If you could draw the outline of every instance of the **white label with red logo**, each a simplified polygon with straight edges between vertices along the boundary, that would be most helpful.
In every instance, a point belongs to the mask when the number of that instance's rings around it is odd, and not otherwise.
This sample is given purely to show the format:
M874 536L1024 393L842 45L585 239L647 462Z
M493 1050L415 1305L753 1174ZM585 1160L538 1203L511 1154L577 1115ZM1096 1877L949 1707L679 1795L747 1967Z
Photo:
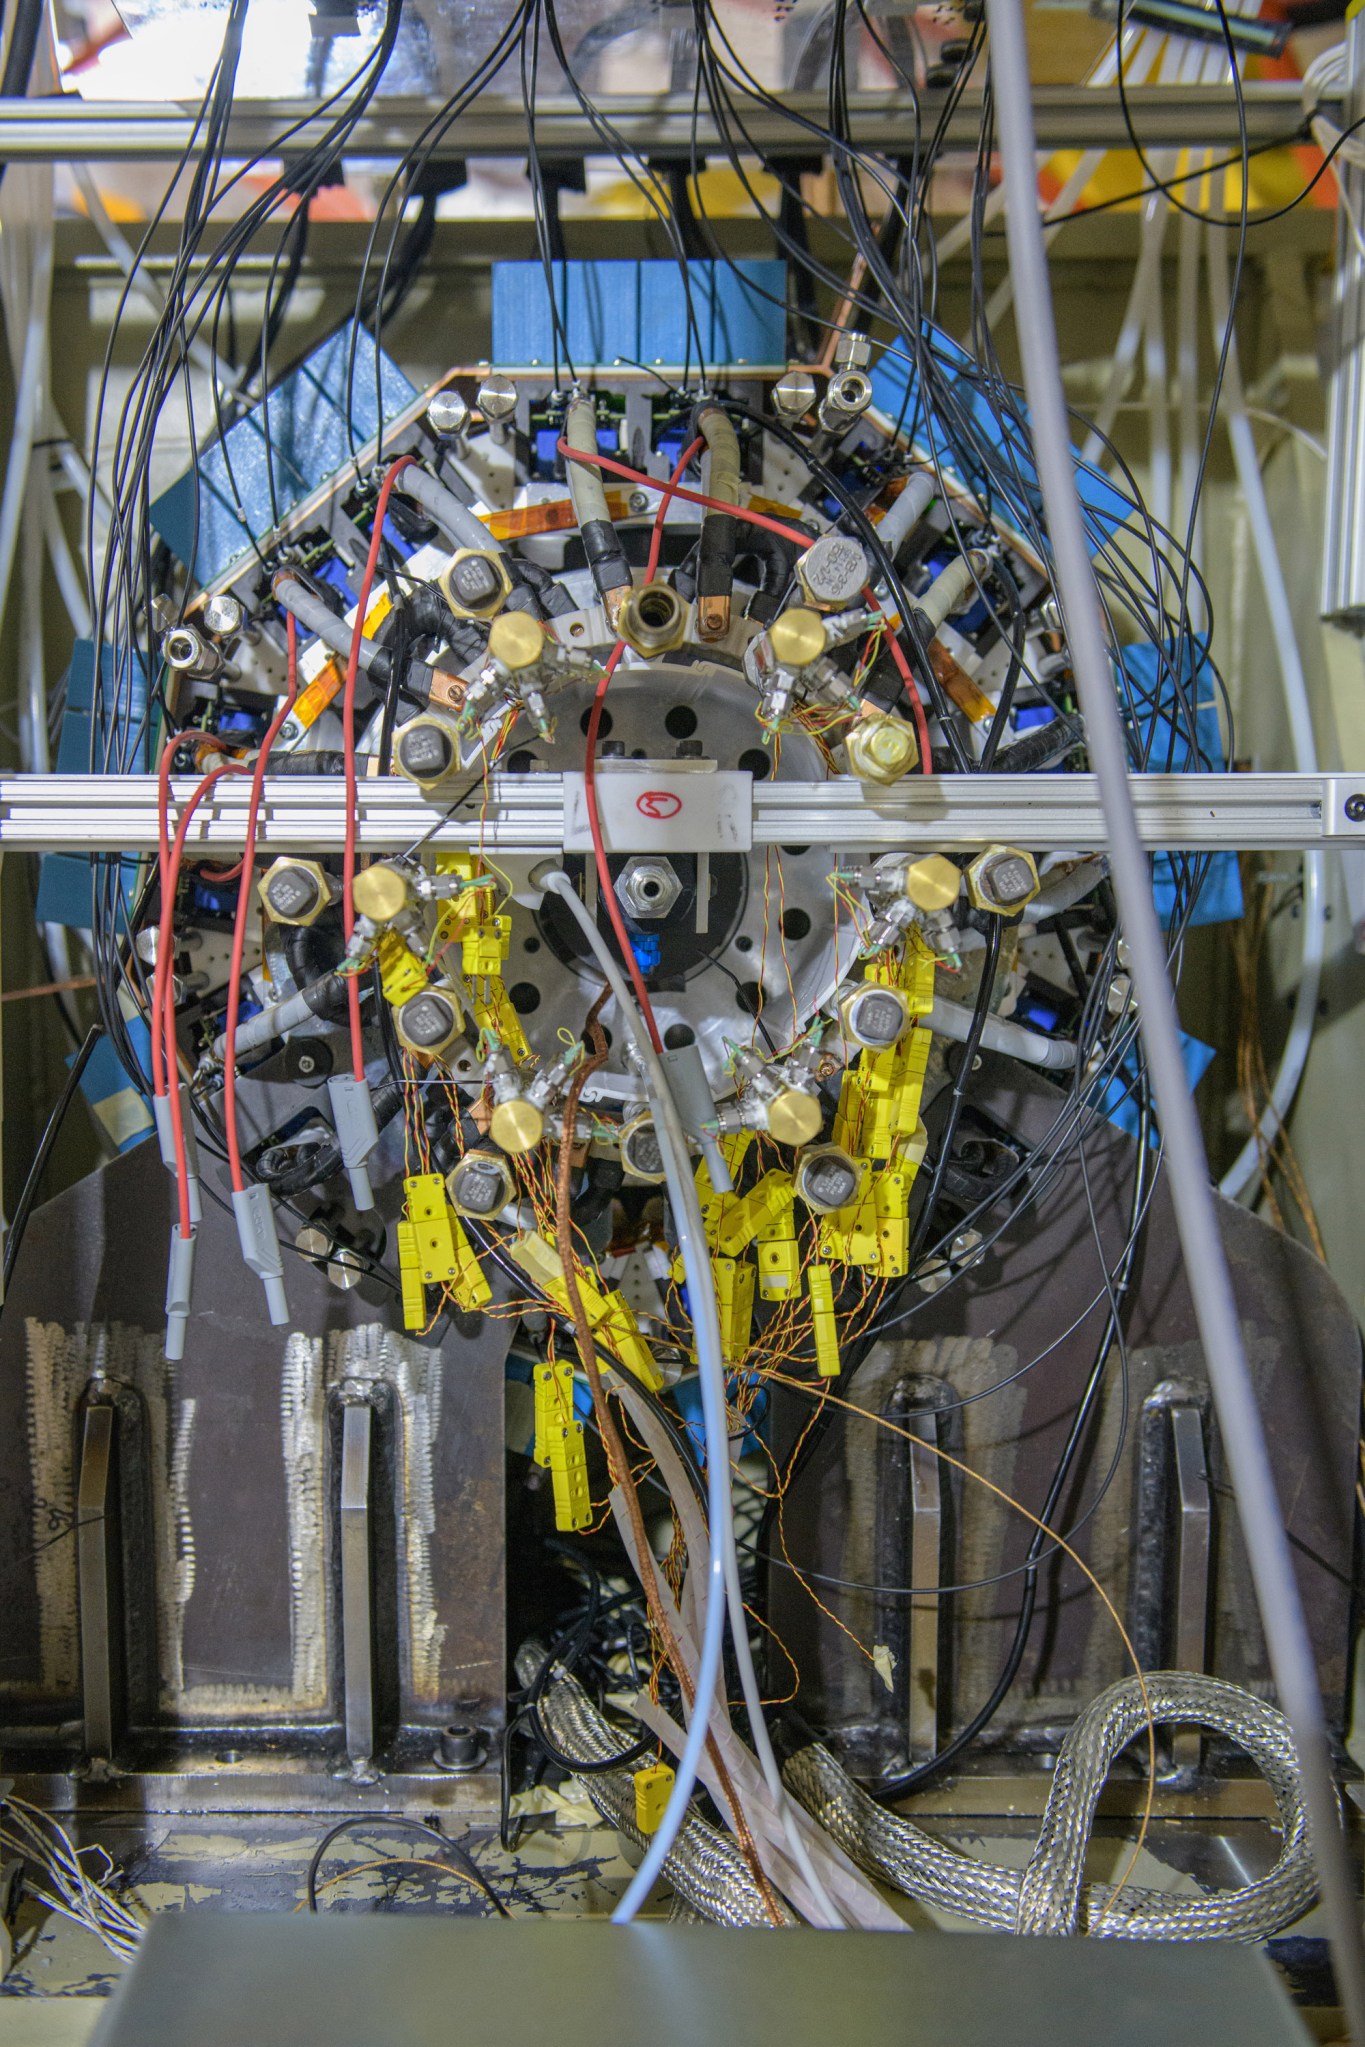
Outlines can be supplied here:
M599 762L595 776L598 817L605 849L612 853L687 851L746 852L752 847L752 776L740 770L681 769L676 762ZM564 851L585 853L593 847L584 774L564 774Z

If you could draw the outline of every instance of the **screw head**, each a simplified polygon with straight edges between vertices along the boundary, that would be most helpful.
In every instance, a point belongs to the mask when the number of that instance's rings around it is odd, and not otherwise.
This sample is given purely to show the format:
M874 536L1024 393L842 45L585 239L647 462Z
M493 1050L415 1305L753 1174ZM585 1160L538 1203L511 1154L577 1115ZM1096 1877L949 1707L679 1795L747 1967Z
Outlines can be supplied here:
M208 598L203 606L202 617L204 625L208 632L216 637L229 637L241 630L246 610L241 601L231 593L221 592Z
M452 387L436 392L428 402L426 415L429 426L440 438L455 438L463 432L468 422L469 408L460 393Z
M770 394L772 409L781 419L793 421L803 418L813 407L816 401L817 389L814 378L807 370L797 368L788 370L774 385Z
M497 592L499 580L491 562L482 554L472 553L452 564L449 579L451 593L465 606L475 608L488 602Z
M492 422L505 420L515 410L517 402L517 387L511 379L494 371L481 380L477 396L478 407L486 421Z
M798 559L796 565L797 576L809 604L823 609L836 610L845 608L855 601L868 580L869 572L866 553L858 541L845 535L830 532L813 542Z
M331 886L322 868L316 861L282 856L263 875L258 885L259 896L265 910L278 924L307 925L315 921L331 901Z
M1365 793L1357 792L1347 797L1344 806L1345 817L1351 822L1356 823L1365 821Z

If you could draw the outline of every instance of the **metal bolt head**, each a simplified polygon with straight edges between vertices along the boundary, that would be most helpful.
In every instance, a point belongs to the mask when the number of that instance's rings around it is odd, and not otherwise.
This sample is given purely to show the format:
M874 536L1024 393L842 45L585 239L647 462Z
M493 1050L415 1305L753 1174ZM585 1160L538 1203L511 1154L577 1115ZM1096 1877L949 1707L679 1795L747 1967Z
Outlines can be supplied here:
M317 860L282 856L272 863L258 883L259 898L266 912L276 923L297 926L312 925L332 901L331 882Z
M211 679L224 665L219 648L207 641L193 626L181 625L167 633L162 644L162 652L167 664L175 673L191 675L201 679Z
M794 1177L795 1191L806 1207L816 1214L828 1214L847 1207L856 1199L862 1184L864 1167L837 1144L810 1147L802 1153Z
M448 1047L460 1033L460 1012L454 1001L436 989L429 988L410 998L395 1014L395 1028L400 1041L409 1051L429 1057L437 1057Z
M805 417L816 404L817 388L813 376L804 369L794 368L787 371L774 385L770 394L772 409L779 418L795 422Z
M836 369L865 370L871 360L871 343L867 334L858 330L846 329L837 337L833 359Z
M426 413L427 423L435 434L442 439L457 437L464 432L469 416L469 407L459 392L451 386L433 394L428 402Z
M643 856L630 861L622 870L614 883L617 896L629 916L638 921L656 921L666 917L675 906L682 892L682 884L670 861L665 856Z
M636 1117L622 1127L620 1135L620 1158L624 1170L629 1179L654 1184L661 1184L666 1177L662 1150L652 1117L647 1113Z
M642 489L636 489L629 493L627 501L627 508L630 513L638 516L649 512L651 505L649 493Z
M480 383L477 395L477 406L485 420L491 423L506 420L515 410L518 396L516 384L508 377L498 372L490 372Z
M285 1047L285 1065L290 1078L304 1085L314 1085L328 1078L334 1069L335 1061L332 1049L325 1039L318 1037L294 1037Z
M489 1134L504 1152L515 1156L527 1153L539 1146L544 1134L544 1117L536 1105L523 1097L514 1096L495 1105L490 1116Z
M245 607L237 597L226 591L210 596L203 605L201 615L204 626L209 633L218 638L231 637L241 630L245 617Z
M434 787L450 772L458 757L454 736L445 723L430 715L420 715L403 725L395 735L394 761L400 773L423 789Z
M886 714L873 714L856 722L845 736L845 752L851 772L861 780L889 786L916 766L919 756L914 730L903 720Z
M907 865L902 880L903 894L921 911L932 913L950 908L957 899L962 883L962 873L952 861L941 855L928 855Z
M773 619L767 631L768 642L774 659L781 668L797 671L807 668L824 655L826 648L824 625L818 612L806 606L792 606Z
M457 1214L478 1220L494 1217L512 1200L515 1188L511 1172L502 1154L484 1150L475 1150L465 1154L447 1174L446 1191L452 1207Z
M976 857L965 872L969 899L977 909L1009 916L1018 915L1039 891L1040 884L1036 866L1031 853L1007 846L992 846Z
M1344 806L1344 813L1348 821L1355 823L1365 822L1365 793L1355 792L1346 798Z
M856 1043L868 1049L883 1050L896 1044L909 1027L909 1007L905 996L897 989L876 983L867 983L847 996L841 1005L841 1013L846 1033Z
M410 906L409 882L399 869L387 863L377 862L355 876L352 887L352 899L355 911L377 925L389 923Z
M767 1103L766 1118L768 1134L778 1143L791 1146L803 1146L812 1142L819 1134L823 1120L822 1106L815 1095L796 1088L784 1088Z
M439 1769L455 1774L471 1773L481 1767L488 1754L488 1739L483 1730L463 1724L454 1724L441 1731L432 1760Z
M817 609L838 610L847 608L856 600L869 578L867 557L860 543L847 535L831 533L820 537L798 557L796 567L797 577L808 602Z
M544 658L546 637L541 624L524 611L504 611L494 619L489 632L488 649L489 656L510 672L519 673L533 668Z

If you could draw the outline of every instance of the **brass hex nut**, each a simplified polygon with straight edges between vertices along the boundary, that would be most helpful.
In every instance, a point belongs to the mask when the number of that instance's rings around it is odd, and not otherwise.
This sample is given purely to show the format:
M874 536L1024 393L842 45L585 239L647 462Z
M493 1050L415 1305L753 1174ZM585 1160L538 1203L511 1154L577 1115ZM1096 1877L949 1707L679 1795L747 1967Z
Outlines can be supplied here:
M886 785L896 782L916 766L919 759L918 743L912 727L905 720L886 714L875 713L857 721L845 735L845 752L851 772L860 780Z
M377 925L389 923L410 906L411 896L407 879L400 870L385 862L378 862L356 874L352 887L352 900L355 912Z
M394 734L393 763L397 770L424 792L435 789L459 766L460 752L454 725L445 717L428 712L420 713L400 726Z
M838 1144L826 1144L807 1148L800 1156L794 1174L794 1185L797 1196L812 1213L821 1215L833 1213L851 1205L861 1192L865 1171L863 1162L856 1160Z
M807 602L820 610L842 610L856 601L869 578L868 558L861 544L852 537L837 533L826 533L810 544L796 560L796 574Z
M313 924L333 900L332 880L315 859L283 855L273 862L258 883L258 894L265 913L279 925L305 926Z
M670 585L656 582L630 590L624 597L616 620L618 635L639 654L648 657L674 650L683 644L687 635L688 605Z
M427 987L412 996L394 1012L395 1031L402 1046L416 1055L432 1058L440 1057L461 1034L461 1012L454 999L437 988Z
M511 1171L502 1153L476 1148L464 1154L446 1176L446 1191L451 1206L457 1214L476 1220L486 1220L498 1214L514 1197L515 1185Z
M1033 856L1027 851L1004 845L988 847L970 863L965 876L969 900L976 909L1008 916L1017 916L1039 891L1041 885Z
M652 1116L647 1112L633 1118L622 1126L620 1133L620 1158L624 1173L631 1181L661 1184L666 1177L663 1155Z
M496 549L457 549L439 579L439 586L452 611L459 617L478 620L490 620L501 610L512 590L512 581L504 556Z
M870 981L863 983L845 997L839 1008L845 1031L853 1042L873 1051L885 1050L896 1044L909 1028L911 1020L908 1000L900 990L880 982Z

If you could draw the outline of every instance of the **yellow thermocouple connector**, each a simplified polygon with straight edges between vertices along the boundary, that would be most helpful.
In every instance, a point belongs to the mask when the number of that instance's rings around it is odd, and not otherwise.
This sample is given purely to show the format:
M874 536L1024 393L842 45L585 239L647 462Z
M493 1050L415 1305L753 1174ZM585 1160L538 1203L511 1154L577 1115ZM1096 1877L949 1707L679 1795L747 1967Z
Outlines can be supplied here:
M661 1762L641 1768L634 1773L635 1817L638 1830L646 1836L653 1835L661 1822L675 1781L675 1771L670 1765Z

